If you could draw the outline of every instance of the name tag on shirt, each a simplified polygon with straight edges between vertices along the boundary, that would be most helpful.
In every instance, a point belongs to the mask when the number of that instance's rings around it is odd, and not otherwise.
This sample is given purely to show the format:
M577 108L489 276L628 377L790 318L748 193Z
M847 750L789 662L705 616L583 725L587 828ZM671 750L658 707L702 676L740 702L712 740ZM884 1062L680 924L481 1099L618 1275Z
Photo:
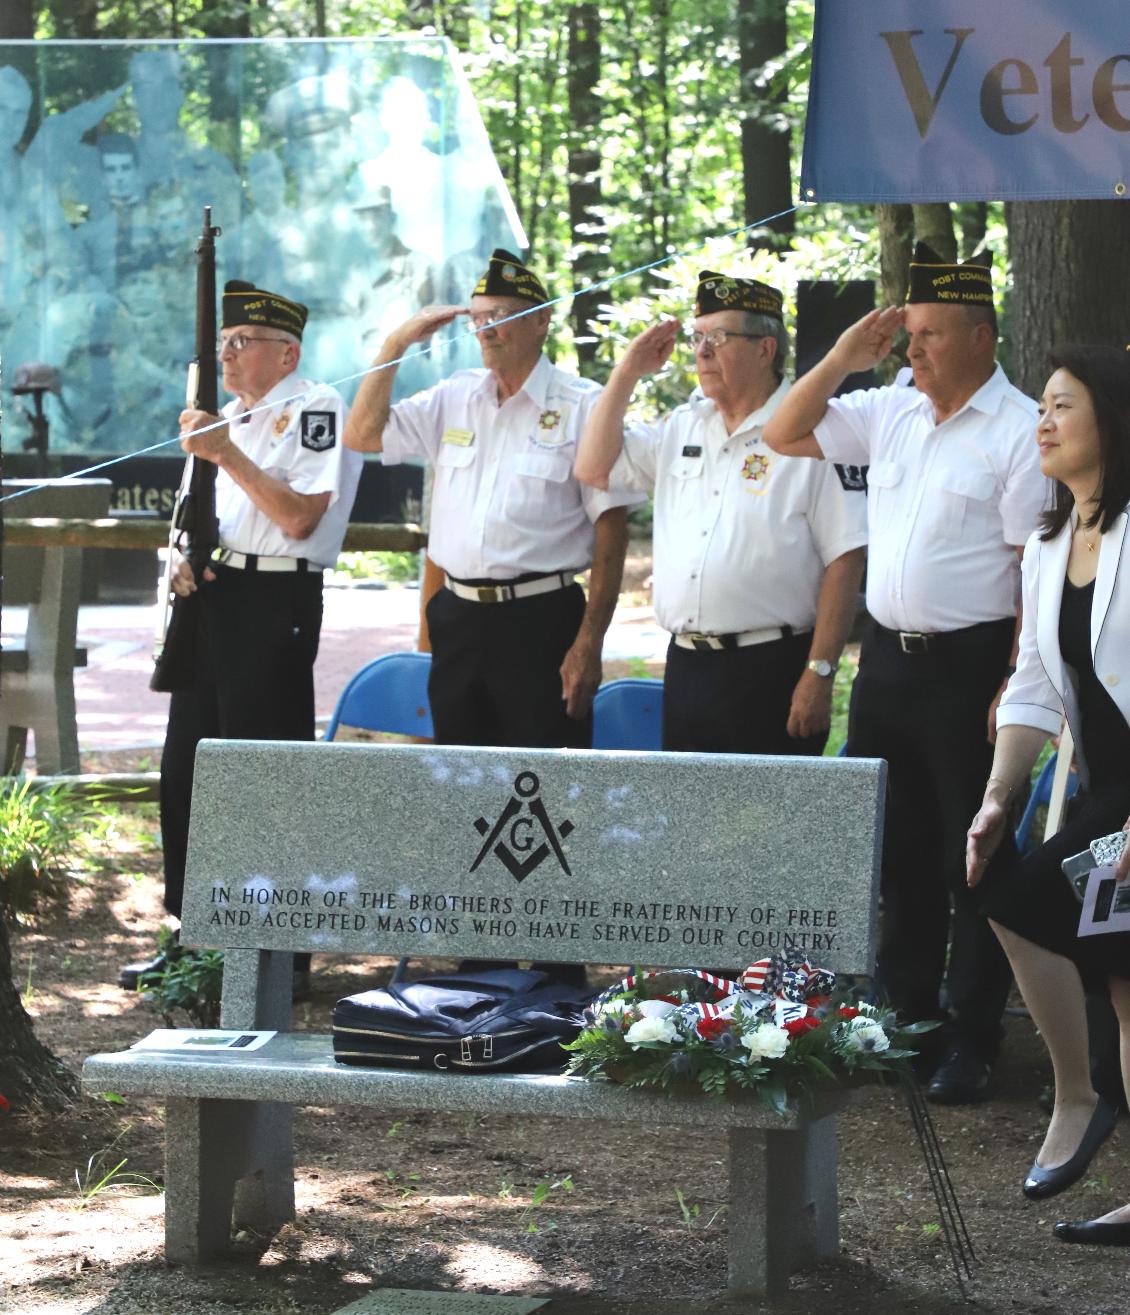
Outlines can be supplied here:
M688 444L683 446L681 456L688 458L701 458L703 449L701 445L692 445Z
M473 431L451 427L447 427L442 434L442 443L465 448L473 443Z

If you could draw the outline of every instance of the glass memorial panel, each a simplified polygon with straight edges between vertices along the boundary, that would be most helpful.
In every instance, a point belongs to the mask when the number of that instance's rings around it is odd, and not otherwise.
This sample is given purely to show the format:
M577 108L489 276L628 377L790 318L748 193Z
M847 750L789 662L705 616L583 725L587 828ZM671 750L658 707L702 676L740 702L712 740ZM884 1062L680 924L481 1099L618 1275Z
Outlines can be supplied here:
M471 92L445 38L411 37L379 40L0 43L0 350L7 393L21 363L42 362L58 369L60 389L46 398L53 453L125 453L172 436L184 393L185 366L193 347L194 285L193 247L207 203L223 233L217 244L218 279L241 277L304 302L311 308L300 369L307 377L337 382L366 368L387 332L425 303L465 302L493 247L523 248L526 242ZM465 322L457 322L442 349L415 353L399 370L395 396L404 396L480 359ZM341 385L351 399L357 381Z

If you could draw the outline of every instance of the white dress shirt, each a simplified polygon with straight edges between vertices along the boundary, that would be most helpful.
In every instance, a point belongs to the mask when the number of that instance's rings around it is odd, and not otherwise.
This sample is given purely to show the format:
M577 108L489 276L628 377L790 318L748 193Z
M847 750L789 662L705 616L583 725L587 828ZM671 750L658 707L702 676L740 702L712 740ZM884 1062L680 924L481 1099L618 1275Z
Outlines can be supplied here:
M797 630L812 629L824 568L839 556L866 543L866 507L861 480L840 472L830 463L780 456L763 444L762 430L790 386L783 381L768 401L729 434L714 402L700 397L682 405L658 423L626 427L623 451L610 475L610 488L638 489L654 494L654 595L657 620L669 631L725 634L788 625ZM845 491L845 484L858 483L858 491Z
M312 383L292 372L275 386L247 415L240 399L232 399L221 412L229 421L229 435L237 447L266 473L301 494L331 493L329 506L312 534L304 540L292 539L265 513L259 510L231 476L219 468L216 479L216 501L222 546L238 551L268 556L304 558L322 568L335 566L347 525L363 463L360 454L344 448L343 435L347 408L340 394L327 384Z
M869 539L867 605L872 617L890 629L927 633L948 631L1016 615L1020 570L1015 549L1026 541L1049 497L1049 484L1039 472L1036 404L1011 385L998 364L989 380L952 416L938 425L931 399L913 387L895 386L853 392L831 400L814 434L827 459L869 465L868 488Z
M429 460L435 469L428 553L437 564L455 579L511 579L521 574L579 570L591 564L594 522L608 509L641 501L639 495L603 493L580 485L572 474L577 441L600 390L599 385L557 369L543 355L519 391L499 405L495 378L487 369L466 370L393 406L383 434L382 464L395 465L413 457Z

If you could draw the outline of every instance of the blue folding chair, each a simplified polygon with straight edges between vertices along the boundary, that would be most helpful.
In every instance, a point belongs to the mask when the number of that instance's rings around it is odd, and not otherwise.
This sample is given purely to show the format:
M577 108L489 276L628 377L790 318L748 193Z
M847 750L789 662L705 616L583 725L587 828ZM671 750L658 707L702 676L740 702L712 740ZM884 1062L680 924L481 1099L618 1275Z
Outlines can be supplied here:
M434 733L427 693L431 654L418 652L403 652L383 655L372 660L353 676L343 691L327 726L324 738L327 742L333 740L340 725L432 739Z
M1054 753L1044 765L1033 787L1016 832L1016 844L1022 855L1029 847L1036 810L1041 804L1045 806L1050 803L1053 781L1058 756ZM1071 772L1068 777L1066 789L1066 798L1070 799L1079 787L1076 773Z
M641 678L623 678L606 683L598 689L593 702L593 747L601 749L661 750L662 744L663 681L657 679Z

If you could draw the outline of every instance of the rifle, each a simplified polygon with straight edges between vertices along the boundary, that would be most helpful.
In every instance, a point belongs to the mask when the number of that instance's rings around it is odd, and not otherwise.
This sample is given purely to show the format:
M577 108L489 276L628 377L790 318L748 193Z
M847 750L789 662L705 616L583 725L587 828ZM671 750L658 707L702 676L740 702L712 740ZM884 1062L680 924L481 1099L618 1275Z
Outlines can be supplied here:
M179 549L190 565L198 587L220 539L215 500L216 464L190 456L186 464L170 529L169 552L162 586L163 608L157 635L150 689L159 692L176 692L191 688L195 677L200 601L198 592L183 596L171 592L173 549ZM196 305L195 356L188 368L186 406L215 415L219 410L216 341L215 237L222 231L211 223L211 206L205 206L202 232L196 244Z

